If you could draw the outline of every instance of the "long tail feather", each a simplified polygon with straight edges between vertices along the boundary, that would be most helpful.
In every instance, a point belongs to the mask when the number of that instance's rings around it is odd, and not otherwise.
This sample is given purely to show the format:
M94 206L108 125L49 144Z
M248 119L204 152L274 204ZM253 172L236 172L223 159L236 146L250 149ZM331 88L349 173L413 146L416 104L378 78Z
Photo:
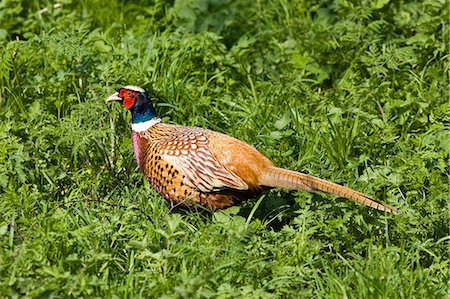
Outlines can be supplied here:
M339 196L359 203L379 210L398 214L398 210L395 208L377 201L369 197L364 194L346 187L312 176L305 174L293 171L275 167L269 167L261 177L260 185L271 187L300 190L305 190L311 192L320 192L327 193Z

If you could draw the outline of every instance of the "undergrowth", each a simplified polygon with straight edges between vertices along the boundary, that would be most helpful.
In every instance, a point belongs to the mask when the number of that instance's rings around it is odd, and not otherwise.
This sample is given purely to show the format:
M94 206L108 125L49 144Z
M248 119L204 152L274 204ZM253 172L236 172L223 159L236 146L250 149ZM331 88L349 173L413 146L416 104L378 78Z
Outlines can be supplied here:
M449 129L449 5L447 1L330 1L215 1L211 0L147 1L33 1L3 0L0 7L0 297L53 297L282 298L441 298L449 295ZM105 100L117 87L130 84L148 88L164 121L213 129L249 142L281 167L301 171L360 190L403 211L399 216L386 214L331 196L279 190L270 191L260 198L215 214L174 210L145 182L134 161L129 128L130 116L120 107L106 105Z

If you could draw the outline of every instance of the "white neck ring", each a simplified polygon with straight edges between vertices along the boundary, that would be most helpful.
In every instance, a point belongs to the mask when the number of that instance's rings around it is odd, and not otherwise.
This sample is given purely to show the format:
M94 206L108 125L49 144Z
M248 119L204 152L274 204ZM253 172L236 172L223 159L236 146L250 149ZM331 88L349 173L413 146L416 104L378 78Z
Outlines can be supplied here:
M152 119L144 122L136 123L132 123L132 130L135 132L142 132L147 130L156 124L161 122L161 119L159 118L154 118Z

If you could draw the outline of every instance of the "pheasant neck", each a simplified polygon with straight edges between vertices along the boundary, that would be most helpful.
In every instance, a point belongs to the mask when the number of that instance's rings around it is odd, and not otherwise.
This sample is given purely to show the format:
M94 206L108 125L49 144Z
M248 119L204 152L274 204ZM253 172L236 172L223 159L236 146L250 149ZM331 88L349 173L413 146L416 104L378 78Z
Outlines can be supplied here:
M136 132L140 132L144 131L148 129L157 123L159 123L161 120L157 115L155 110L151 102L144 96L141 98L138 97L137 102L130 110L132 115L132 129Z
M130 110L132 115L132 123L139 123L148 121L152 119L157 118L157 116L156 112L151 103L144 103L142 104L133 106Z

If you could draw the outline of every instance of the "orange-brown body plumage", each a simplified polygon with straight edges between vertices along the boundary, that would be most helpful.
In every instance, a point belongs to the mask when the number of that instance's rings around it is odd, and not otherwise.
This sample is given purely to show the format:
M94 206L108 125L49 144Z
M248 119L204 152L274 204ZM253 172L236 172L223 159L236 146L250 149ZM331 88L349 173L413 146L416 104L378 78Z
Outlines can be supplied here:
M265 189L257 183L262 174L260 170L273 165L270 161L255 149L243 142L220 133L200 128L180 126L158 123L148 130L140 133L134 132L138 137L140 149L138 159L140 168L154 189L167 199L185 205L198 204L211 209L219 209L229 207L244 199L258 195Z

